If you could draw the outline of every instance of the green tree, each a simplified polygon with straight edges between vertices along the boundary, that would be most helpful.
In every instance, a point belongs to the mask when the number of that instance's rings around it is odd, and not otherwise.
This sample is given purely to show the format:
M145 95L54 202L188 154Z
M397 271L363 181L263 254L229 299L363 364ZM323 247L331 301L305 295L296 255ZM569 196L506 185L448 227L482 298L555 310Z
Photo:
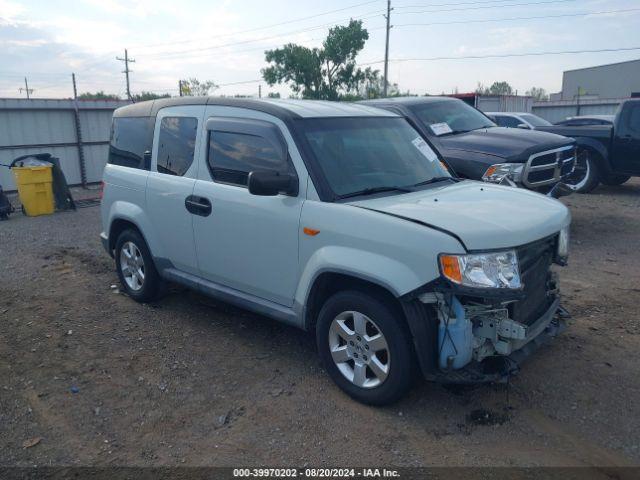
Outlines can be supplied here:
M504 81L496 81L489 87L485 87L482 83L478 82L476 90L476 93L482 95L511 95L515 93L513 89L508 82Z
M369 37L367 30L363 28L362 21L351 20L347 26L338 26L331 28L321 48L310 48L290 43L281 48L265 51L265 59L270 65L262 70L263 79L271 86L281 83L287 83L295 93L300 95L304 98L336 100L346 95L357 94L358 89L371 73L370 69L363 70L357 67L355 59Z
M509 83L505 81L499 82L494 82L489 89L490 94L495 95L512 95L514 92L513 88L511 87Z
M122 100L119 96L115 94L108 94L101 90L97 92L93 93L89 92L85 92L79 95L78 94L78 99L85 100Z
M531 89L524 93L528 96L532 96L535 100L540 101L544 101L549 100L549 96L547 92L544 88L534 87L531 88Z
M180 81L183 96L205 96L209 95L212 90L215 90L219 87L212 81L204 81L202 82L195 78L190 78L188 79L184 79Z
M133 95L133 98L134 102L139 102L148 100L152 100L162 98L168 98L171 96L167 93L163 94L158 94L151 92L146 91L142 91L141 93Z

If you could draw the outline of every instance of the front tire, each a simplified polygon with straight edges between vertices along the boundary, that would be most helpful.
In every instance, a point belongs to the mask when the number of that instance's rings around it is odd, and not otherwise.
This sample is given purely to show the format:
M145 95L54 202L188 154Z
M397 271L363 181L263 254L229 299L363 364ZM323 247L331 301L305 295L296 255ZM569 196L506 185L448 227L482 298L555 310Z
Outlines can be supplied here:
M356 291L344 291L336 294L329 298L321 309L316 327L316 338L319 354L323 365L335 383L345 392L353 398L363 403L377 406L393 403L405 394L411 385L413 365L412 345L409 332L400 313L392 306L369 295Z
M144 239L138 231L131 229L126 229L119 235L116 242L115 251L116 268L122 287L129 296L139 302L149 302L155 300L161 291L162 281L155 267L152 257Z
M578 151L576 165L573 172L564 182L576 193L588 193L597 187L600 181L599 167L597 161L598 154L586 149Z
M623 184L631 178L631 177L627 175L615 174L612 174L601 177L601 181L604 185L613 186L618 186Z

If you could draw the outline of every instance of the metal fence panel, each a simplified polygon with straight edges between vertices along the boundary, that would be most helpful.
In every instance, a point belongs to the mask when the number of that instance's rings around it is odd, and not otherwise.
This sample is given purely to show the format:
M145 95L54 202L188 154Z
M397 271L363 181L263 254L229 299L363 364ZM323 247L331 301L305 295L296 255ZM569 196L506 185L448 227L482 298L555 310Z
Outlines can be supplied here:
M611 115L615 114L619 105L624 99L599 99L595 100L582 100L579 105L575 100L561 101L535 102L531 112L553 123L566 119L568 117L580 115Z
M68 183L73 185L82 183L80 168L74 109L76 104L73 100L21 99L0 99L0 163L7 164L19 156L38 153L49 153L59 158ZM107 160L111 121L113 110L129 103L117 101L77 101L85 162L86 181L91 183L100 181ZM0 167L0 183L7 192L16 189L12 173L9 169Z

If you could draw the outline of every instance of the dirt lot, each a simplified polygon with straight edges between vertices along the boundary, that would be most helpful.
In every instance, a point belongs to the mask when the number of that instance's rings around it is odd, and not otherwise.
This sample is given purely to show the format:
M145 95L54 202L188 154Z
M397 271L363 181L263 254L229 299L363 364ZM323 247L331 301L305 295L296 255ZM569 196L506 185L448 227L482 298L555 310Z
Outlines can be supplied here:
M601 187L593 194L565 199L573 214L571 265L560 272L566 307L573 315L569 331L539 352L511 382L509 396L504 385L459 390L422 382L401 402L388 408L371 408L356 403L336 389L319 365L313 339L305 333L178 289L157 304L141 306L111 287L118 282L113 266L99 244L99 208L93 207L47 217L27 218L17 213L9 222L0 223L0 465L208 465L333 466L512 465L525 466L640 465L640 256L640 179L619 187ZM490 413L487 424L472 414L480 408Z

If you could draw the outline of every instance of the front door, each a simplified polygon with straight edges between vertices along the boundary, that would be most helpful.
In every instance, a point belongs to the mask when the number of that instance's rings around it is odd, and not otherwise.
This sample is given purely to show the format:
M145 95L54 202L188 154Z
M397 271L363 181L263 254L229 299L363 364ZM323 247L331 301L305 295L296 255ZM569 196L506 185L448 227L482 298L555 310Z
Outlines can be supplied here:
M200 275L210 281L285 306L292 306L298 277L299 220L304 199L306 182L299 178L299 195L256 196L249 193L247 186L248 173L255 170L271 170L292 173L296 171L290 156L285 153L291 148L284 135L286 128L274 117L256 111L210 105L205 112L206 131L201 158L202 167L192 195L200 202L210 202L211 214L193 216L195 240ZM275 148L274 142L282 141L281 148Z
M634 102L624 105L614 132L612 159L613 167L616 172L621 172L632 174L640 174L640 102Z

